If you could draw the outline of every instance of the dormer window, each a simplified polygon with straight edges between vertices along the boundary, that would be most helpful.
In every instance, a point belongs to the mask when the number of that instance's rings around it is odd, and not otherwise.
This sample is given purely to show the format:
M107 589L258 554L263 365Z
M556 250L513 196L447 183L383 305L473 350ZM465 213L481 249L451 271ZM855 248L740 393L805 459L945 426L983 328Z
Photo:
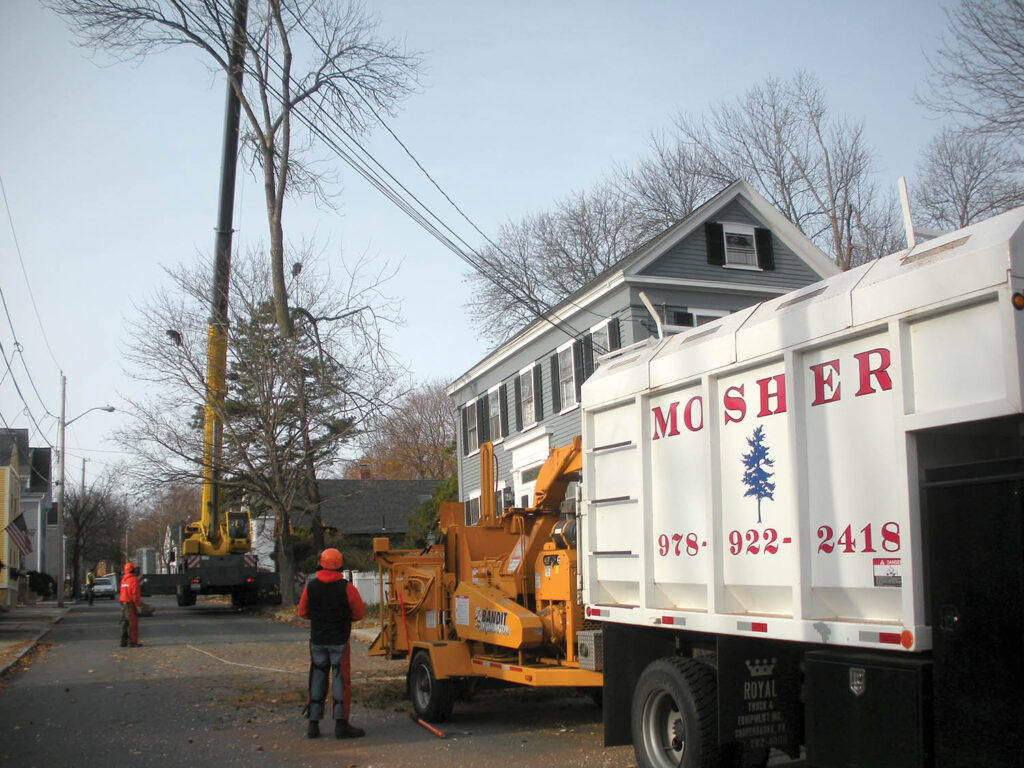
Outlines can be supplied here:
M774 252L771 230L737 222L705 222L705 229L708 264L743 269L755 269L774 270Z

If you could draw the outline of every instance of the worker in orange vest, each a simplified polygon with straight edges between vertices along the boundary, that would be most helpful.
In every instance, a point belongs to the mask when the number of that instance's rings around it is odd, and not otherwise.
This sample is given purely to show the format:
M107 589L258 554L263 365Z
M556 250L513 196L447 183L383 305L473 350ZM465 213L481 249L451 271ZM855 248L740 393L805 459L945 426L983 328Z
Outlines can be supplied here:
M137 647L141 645L138 641L138 617L141 604L141 594L133 563L129 562L125 565L120 587L121 617L120 621L121 631L121 646Z
M310 620L310 658L307 737L314 738L319 736L319 720L323 716L329 672L331 676L335 737L339 739L362 737L365 731L348 723L350 696L350 648L349 639L352 622L362 619L366 610L359 593L353 585L345 580L342 573L343 557L339 550L330 547L322 552L319 559L320 569L303 590L298 607L298 616Z

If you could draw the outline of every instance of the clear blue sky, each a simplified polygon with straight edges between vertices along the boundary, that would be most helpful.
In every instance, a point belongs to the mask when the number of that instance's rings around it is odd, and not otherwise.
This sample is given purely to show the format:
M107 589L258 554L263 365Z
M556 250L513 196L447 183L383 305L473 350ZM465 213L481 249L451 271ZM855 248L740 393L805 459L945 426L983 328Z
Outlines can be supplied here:
M877 152L878 182L892 186L901 174L912 184L918 154L937 129L913 99L946 24L935 0L786 0L724 3L657 0L516 0L396 0L366 3L389 35L403 37L425 60L422 91L408 100L392 127L461 207L491 236L502 223L545 208L570 191L585 189L618 164L630 164L643 155L650 133L667 128L678 111L699 114L771 75L786 79L801 67L821 78L834 111L865 122L867 139ZM63 21L31 0L3 0L0 4L0 172L10 213L0 207L0 281L12 324L0 314L0 340L10 359L18 339L32 382L18 355L11 375L0 361L0 414L11 427L28 427L33 445L55 442L60 369L68 376L68 418L140 390L123 375L124 323L162 282L162 269L212 251L225 83L192 50L171 51L131 65L96 59L74 45ZM295 242L313 237L334 264L364 254L401 267L389 290L402 299L405 325L390 342L416 379L454 380L487 352L465 318L464 264L337 160L341 188L337 212L296 204L286 211L286 236ZM68 434L68 473L76 479L87 457L89 477L121 458L107 435L120 416L96 412L71 425ZM266 241L259 187L251 176L240 175L235 246ZM382 131L369 144L395 176L430 195L421 177ZM482 240L433 194L430 204L472 244ZM41 430L39 435L12 383L16 379Z

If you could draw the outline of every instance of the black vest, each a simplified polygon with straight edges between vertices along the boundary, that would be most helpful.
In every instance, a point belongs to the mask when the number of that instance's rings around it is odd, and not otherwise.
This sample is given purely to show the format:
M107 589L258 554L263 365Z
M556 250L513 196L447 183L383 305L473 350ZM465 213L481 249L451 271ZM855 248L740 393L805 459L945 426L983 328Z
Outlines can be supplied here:
M333 582L323 582L315 578L306 585L307 599L311 629L310 642L317 645L340 645L348 642L351 629L351 611L347 596L347 581L343 579Z

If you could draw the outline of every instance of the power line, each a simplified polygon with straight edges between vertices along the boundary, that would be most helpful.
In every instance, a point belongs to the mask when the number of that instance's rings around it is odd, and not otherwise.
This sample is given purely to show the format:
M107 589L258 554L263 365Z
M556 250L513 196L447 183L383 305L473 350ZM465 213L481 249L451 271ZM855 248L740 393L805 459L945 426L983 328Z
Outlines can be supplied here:
M474 249L429 207L396 178L335 119L321 106L321 117L331 135L325 134L314 118L306 115L299 105L292 107L292 112L313 134L317 136L353 169L418 224L477 272L533 315L574 339L577 334L576 329L565 325L548 314L552 308L542 301L526 297L500 281L494 274L498 266ZM501 255L510 258L480 230L433 179L389 127L385 126L449 202ZM398 186L398 190L359 157L360 152ZM264 78L263 83L268 91L283 103L283 96ZM270 59L274 64L274 74L283 76L284 72L276 60ZM263 73L257 73L247 64L247 71L258 77ZM571 306L584 309L570 301ZM591 310L583 310L596 316ZM462 248L454 241L460 241ZM450 233L450 238L442 229Z
M2 193L11 231L22 272L39 327L46 347L55 364L60 368L49 342L30 283L14 225L13 218L3 182L2 176L0 176L0 193ZM10 323L10 317L8 313L8 320Z
M47 439L42 429L39 425L19 386L6 351L3 346L2 342L0 342L0 353L11 377L12 382L18 395L25 407L24 414L27 415L39 434L50 448L54 448Z

